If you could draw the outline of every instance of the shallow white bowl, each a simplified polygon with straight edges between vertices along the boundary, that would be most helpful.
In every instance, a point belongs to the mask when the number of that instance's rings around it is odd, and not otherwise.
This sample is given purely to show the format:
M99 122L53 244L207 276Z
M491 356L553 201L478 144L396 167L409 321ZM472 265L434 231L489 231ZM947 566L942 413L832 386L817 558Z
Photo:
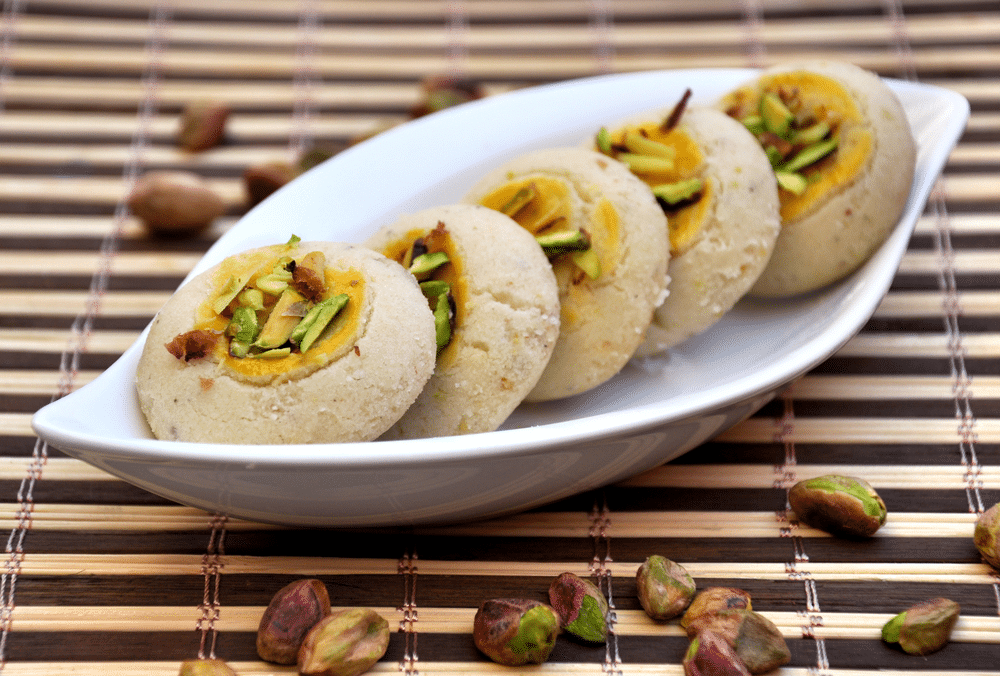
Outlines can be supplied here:
M742 302L717 325L661 357L633 361L617 377L593 391L564 401L521 406L498 432L446 438L328 445L250 446L169 442L153 439L138 407L133 380L144 335L94 382L40 410L33 418L34 431L51 445L152 492L181 503L252 520L314 526L376 526L467 520L528 508L632 476L683 454L758 410L783 387L831 355L864 325L887 291L933 184L969 118L968 101L947 89L890 80L905 107L918 144L917 174L905 213L888 241L862 269L846 280L820 292L782 302ZM241 219L198 263L192 276L229 255L248 248L285 241L293 233L303 238L358 242L400 214L457 201L480 175L515 155L537 148L576 144L599 127L635 113L670 105L690 86L694 103L709 103L756 74L747 69L696 69L603 76L527 89L470 103L410 122L349 149L290 183Z

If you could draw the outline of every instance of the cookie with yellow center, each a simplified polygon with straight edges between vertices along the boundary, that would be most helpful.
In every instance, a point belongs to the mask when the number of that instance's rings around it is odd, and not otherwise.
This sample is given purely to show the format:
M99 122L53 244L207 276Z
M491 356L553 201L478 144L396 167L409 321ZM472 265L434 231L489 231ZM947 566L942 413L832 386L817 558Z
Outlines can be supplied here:
M559 333L559 305L557 284L549 262L536 240L509 217L480 205L457 204L431 208L404 216L371 237L365 244L401 263L417 277L437 318L439 352L435 371L415 403L382 438L418 438L493 431L498 428L535 385L549 361Z
M639 354L651 354L663 351L712 326L749 291L769 261L780 227L778 194L766 155L743 125L716 110L704 107L685 107L686 98L672 110L643 115L602 130L590 142L609 155L626 163L638 177L649 185L667 215L671 251L669 295L657 309Z
M558 283L561 308L560 335L548 365L526 401L554 400L581 393L602 384L619 372L638 348L651 321L654 309L664 300L669 253L666 219L649 188L621 163L595 151L582 148L555 148L530 152L513 159L481 178L462 201L480 204L509 215L538 240L549 257Z
M780 190L782 229L771 261L751 291L754 295L780 297L815 290L845 277L862 265L887 238L903 211L911 189L915 167L915 142L902 105L890 87L874 74L849 63L825 61L783 65L764 70L759 77L724 96L717 106L748 127L769 155Z
M189 281L169 299L152 323L137 369L136 384L140 407L156 438L180 441L243 444L325 443L373 440L393 424L414 401L435 367L434 319L415 280L395 262L367 248L328 242L300 242L294 237L286 244L252 249L230 257Z

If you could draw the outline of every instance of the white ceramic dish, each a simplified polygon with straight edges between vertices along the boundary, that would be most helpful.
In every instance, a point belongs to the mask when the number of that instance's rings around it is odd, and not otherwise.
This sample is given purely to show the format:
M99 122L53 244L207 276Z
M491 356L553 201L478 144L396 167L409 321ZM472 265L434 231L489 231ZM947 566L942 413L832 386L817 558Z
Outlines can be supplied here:
M360 444L269 446L193 444L153 440L137 407L133 378L143 337L95 381L37 412L33 429L49 444L145 489L182 503L251 520L310 526L376 526L468 520L523 509L626 478L679 456L755 412L787 384L832 354L863 326L886 293L932 186L968 120L968 101L950 90L890 80L905 107L918 143L917 174L905 213L890 239L860 271L842 282L813 295L775 303L743 301L717 325L662 357L634 361L611 381L589 393L568 400L520 407L499 432L456 437ZM404 213L457 200L481 174L512 156L531 149L576 143L603 124L675 102L686 87L694 89L693 102L707 103L756 74L750 69L698 69L603 76L527 89L470 103L413 121L349 149L290 183L248 214L213 246L191 275L242 249L284 241L293 233L303 238L361 242L376 228Z

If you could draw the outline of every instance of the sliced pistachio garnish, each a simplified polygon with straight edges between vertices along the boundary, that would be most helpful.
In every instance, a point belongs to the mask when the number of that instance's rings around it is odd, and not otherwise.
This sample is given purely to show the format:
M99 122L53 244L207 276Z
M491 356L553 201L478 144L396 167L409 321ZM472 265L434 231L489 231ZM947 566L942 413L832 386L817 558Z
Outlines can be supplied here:
M831 131L831 126L825 122L817 122L806 127L796 130L792 132L789 140L793 143L799 145L810 145L823 140Z
M435 280L427 280L419 283L420 288L425 297L429 299L434 298L451 291L451 286L448 282L441 280Z
M575 251L570 254L574 264L582 270L591 280L595 280L599 278L601 274L601 263L596 251L592 247L584 251Z
M500 209L502 213L512 218L528 204L538 196L538 190L533 182L517 191Z
M234 311L227 329L227 334L232 336L235 340L247 343L251 342L256 338L260 328L256 312L252 308L245 306L239 306Z
M666 144L649 138L640 133L631 131L624 134L622 142L625 148L630 152L638 155L662 158L670 161L670 166L672 169L676 154L676 149Z
M262 291L256 288L245 288L238 296L237 302L240 306L244 306L258 311L264 309L264 296Z
M287 357L291 354L291 347L285 347L283 348L278 348L267 350L263 352L251 354L251 358L264 359L279 359Z
M802 194L808 186L808 180L802 174L793 172L778 170L774 170L775 177L780 188L797 195Z
M799 171L817 162L825 157L835 150L838 145L838 140L835 136L826 140L818 142L804 148L779 168L783 171L790 172Z
M286 287L272 309L268 318L252 346L265 350L281 347L287 342L293 330L300 320L298 316L286 313L289 307L304 300L303 296L290 287Z
M787 134L795 118L794 114L776 93L766 91L760 99L760 113L766 130L783 137Z
M595 145L600 152L606 155L612 155L613 151L611 137L606 127L601 127L595 137Z
M556 232L536 235L535 239L542 248L547 257L551 259L559 255L573 251L583 251L589 249L591 245L591 240L585 231L558 231Z
M695 177L675 182L653 186L652 191L655 196L672 206L691 199L700 193L704 188L704 181L700 178Z
M452 334L452 321L453 315L449 298L450 294L450 288L449 291L438 295L434 301L433 314L434 318L436 342L438 350L442 349L450 343Z
M347 303L349 299L348 294L340 294L323 300L312 307L306 315L298 323L290 335L289 340L298 346L301 352L307 352L316 340Z
M642 155L631 152L621 152L615 158L624 163L633 173L662 173L672 171L675 165L674 161L670 158L647 155Z
M750 133L756 136L766 131L764 124L763 117L758 114L753 114L743 117L741 121Z
M240 293L248 280L235 276L231 276L222 288L212 306L213 311L217 314L222 314L230 304Z
M419 278L419 276L429 274L449 261L448 253L441 251L426 253L414 257L409 267L409 272Z

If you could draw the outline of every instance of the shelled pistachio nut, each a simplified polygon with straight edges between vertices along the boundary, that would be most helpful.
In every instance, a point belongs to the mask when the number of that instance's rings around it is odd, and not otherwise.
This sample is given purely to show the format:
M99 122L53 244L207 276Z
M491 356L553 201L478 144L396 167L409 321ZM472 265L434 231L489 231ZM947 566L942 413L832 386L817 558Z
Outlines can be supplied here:
M974 543L984 560L996 569L1000 570L1000 503L997 503L980 515L976 521L974 533Z
M193 659L183 661L180 667L179 676L236 676L236 672L224 661L220 659Z
M513 666L543 663L551 653L560 630L558 614L548 605L529 599L518 599L502 598L485 600L480 606L475 616L473 636L476 647L489 658L502 665Z
M548 592L551 605L558 615L561 628L568 633L589 642L602 643L606 641L608 634L608 625L607 620L609 605L604 595L595 584L570 572L566 572L557 577L551 584Z
M789 490L788 500L797 517L806 524L833 534L860 537L870 537L885 523L887 515L886 505L870 484L859 478L831 474L800 481Z
M686 628L697 618L703 615L731 609L752 609L751 598L750 594L744 590L738 588L724 587L709 587L697 594L685 612L680 621L681 626Z
M884 625L881 638L888 643L898 643L905 652L916 655L925 655L941 649L946 645L959 618L960 612L960 604L945 598L936 598L913 605L897 615Z
M225 138L226 124L231 112L230 106L225 102L208 99L200 99L187 104L183 110L180 119L180 127L178 133L178 144L185 150L192 152L199 152L216 146Z
M387 651L389 640L388 621L376 612L366 608L345 608L331 613L314 626L304 638L297 660L299 674L303 676L356 676L369 670Z
M723 639L710 631L704 631L692 638L682 662L685 676L749 676L750 673L732 647Z
M226 209L225 202L200 175L190 171L170 170L147 171L136 182L127 200L128 207L150 232L158 234L193 235L205 230L219 217L223 215Z
M323 582L317 579L301 579L287 585L274 594L260 621L256 639L257 653L263 660L279 664L295 664L302 641L310 629L331 612L330 602L327 590Z
M670 619L682 613L690 604L696 593L696 585L693 579L683 566L660 555L651 555L641 564L636 573L637 596L645 612L652 618L658 620Z
M734 609L699 616L685 628L689 637L694 637L704 632L712 632L728 643L734 650L750 673L757 674L768 672L790 661L791 653L784 639L776 625L764 616L752 610Z

